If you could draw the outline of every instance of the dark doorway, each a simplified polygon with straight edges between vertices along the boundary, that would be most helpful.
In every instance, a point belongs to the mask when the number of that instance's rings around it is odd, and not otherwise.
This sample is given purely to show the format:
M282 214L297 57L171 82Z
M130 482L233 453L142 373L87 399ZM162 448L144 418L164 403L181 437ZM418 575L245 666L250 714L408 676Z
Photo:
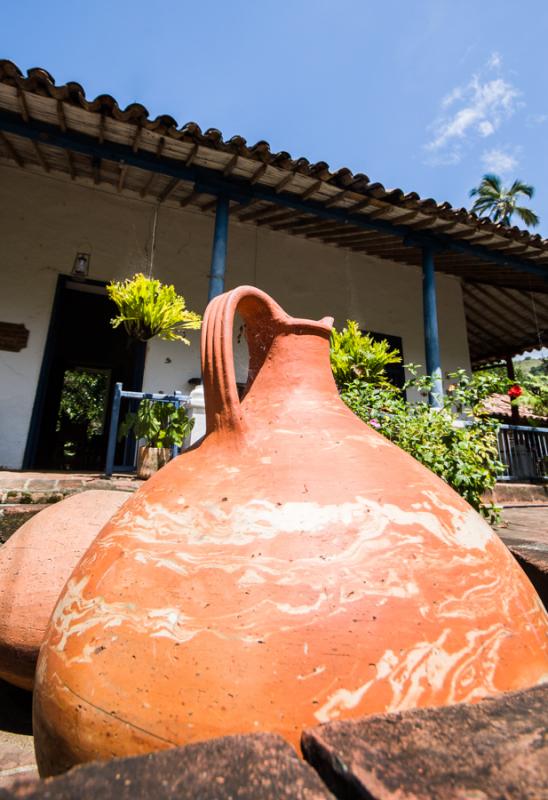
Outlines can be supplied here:
M388 364L385 369L387 378L392 385L402 390L405 383L405 375L403 345L402 338L398 336L385 334L378 332L362 330L362 333L367 333L376 342L386 341L390 348L398 351L401 358L401 363L397 364Z
M139 391L142 387L146 345L129 338L122 327L113 329L109 322L117 310L106 294L105 284L92 281L78 281L60 275L56 294L25 456L25 468L85 470L99 471L104 468L113 391L116 382L122 382L126 389Z

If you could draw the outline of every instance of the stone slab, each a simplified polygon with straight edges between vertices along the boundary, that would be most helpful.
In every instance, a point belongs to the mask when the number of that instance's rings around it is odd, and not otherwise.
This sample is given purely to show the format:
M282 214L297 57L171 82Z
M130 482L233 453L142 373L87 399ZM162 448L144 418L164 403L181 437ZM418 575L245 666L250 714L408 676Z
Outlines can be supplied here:
M521 545L508 544L509 549L527 575L533 585L545 607L548 609L548 547L540 548L529 543L525 543Z
M492 498L496 504L501 505L513 504L548 503L548 486L546 483L542 484L523 484L508 482L497 483L492 494Z
M36 778L38 774L35 760L31 721L32 711L32 697L30 693L4 682L0 679L0 788L7 788L17 781L22 779Z
M377 800L520 800L548 798L548 685L514 693L509 693L474 704L464 704L373 716L354 722L332 722L303 732L302 743L304 756L323 778L326 784L339 798Z
M0 790L0 800L23 798L27 800L80 800L84 798L99 798L105 800L224 800L334 800L314 770L300 760L293 749L280 737L267 734L256 734L226 737L138 757L118 759L103 763L97 762L74 768L65 775L37 782L19 781L9 790Z
M533 543L544 544L548 550L548 505L539 506L503 508L502 521L495 529L499 536L508 544L510 540L527 540Z

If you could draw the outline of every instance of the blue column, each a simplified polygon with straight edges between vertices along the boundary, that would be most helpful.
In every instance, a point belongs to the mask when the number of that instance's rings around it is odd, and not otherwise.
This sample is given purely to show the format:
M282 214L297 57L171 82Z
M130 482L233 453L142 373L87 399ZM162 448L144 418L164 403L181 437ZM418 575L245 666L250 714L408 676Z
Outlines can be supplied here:
M429 396L429 404L434 407L441 407L443 392L440 353L438 326L434 258L432 248L423 245L422 255L423 283L423 304L426 368L427 372L433 379L432 391Z
M106 477L111 477L114 469L114 462L119 419L123 384L117 382L115 385L113 399L106 457L105 474Z
M210 275L208 298L208 302L218 295L224 293L224 280L225 276L228 238L229 206L229 198L220 195L217 200Z

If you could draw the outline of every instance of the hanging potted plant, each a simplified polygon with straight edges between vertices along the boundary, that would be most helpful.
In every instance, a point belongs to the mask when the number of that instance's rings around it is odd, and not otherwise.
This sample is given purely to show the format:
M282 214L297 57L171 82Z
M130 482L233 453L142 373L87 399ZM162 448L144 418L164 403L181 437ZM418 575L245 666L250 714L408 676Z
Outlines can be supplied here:
M177 407L175 403L163 401L153 401L145 399L140 402L137 411L128 413L124 421L120 427L119 440L133 432L138 442L143 442L138 449L137 474L138 478L147 479L170 460L173 446L181 447L185 439L189 436L194 424L194 419L189 417L184 406Z
M144 342L157 336L166 341L181 341L189 346L190 342L183 334L184 330L201 328L201 315L187 309L185 298L177 293L173 285L162 284L159 280L148 277L141 273L137 273L132 278L117 282L113 282L106 286L108 295L118 308L118 315L110 321L114 329L123 324L127 334L131 337Z

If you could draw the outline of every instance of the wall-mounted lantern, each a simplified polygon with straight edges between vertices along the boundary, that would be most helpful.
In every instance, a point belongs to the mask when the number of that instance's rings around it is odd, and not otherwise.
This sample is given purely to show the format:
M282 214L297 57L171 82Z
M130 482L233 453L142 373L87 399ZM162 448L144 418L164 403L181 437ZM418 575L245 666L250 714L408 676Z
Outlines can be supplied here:
M84 279L88 276L89 271L90 253L78 252L75 257L72 269L72 275L77 278Z

